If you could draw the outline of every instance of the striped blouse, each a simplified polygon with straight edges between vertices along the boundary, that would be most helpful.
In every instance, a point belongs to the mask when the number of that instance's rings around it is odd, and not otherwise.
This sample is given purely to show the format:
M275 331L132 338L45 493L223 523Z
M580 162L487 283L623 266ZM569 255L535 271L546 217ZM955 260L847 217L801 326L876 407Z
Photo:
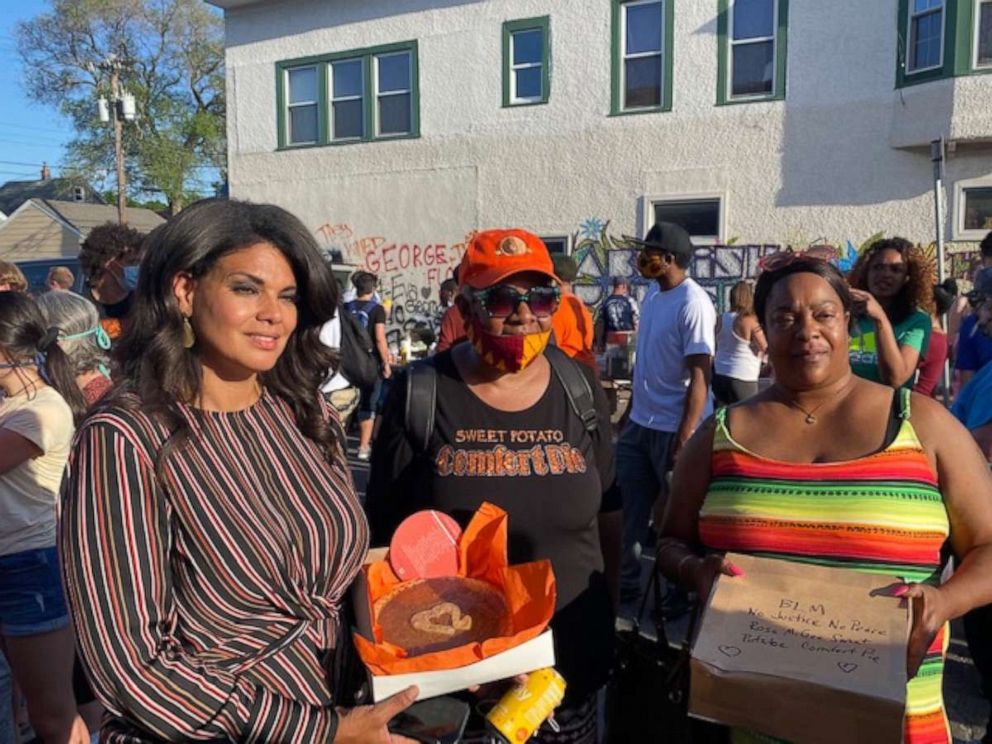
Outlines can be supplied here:
M118 743L184 739L255 742L319 742L332 740L336 721L325 659L338 638L340 600L364 559L368 541L367 526L344 457L329 462L316 445L300 433L288 404L266 392L254 406L239 412L217 413L183 409L191 430L189 444L174 451L158 480L153 463L168 433L160 423L142 411L110 406L90 417L77 434L63 506L61 542L66 584L81 652L97 697L111 713L102 741Z

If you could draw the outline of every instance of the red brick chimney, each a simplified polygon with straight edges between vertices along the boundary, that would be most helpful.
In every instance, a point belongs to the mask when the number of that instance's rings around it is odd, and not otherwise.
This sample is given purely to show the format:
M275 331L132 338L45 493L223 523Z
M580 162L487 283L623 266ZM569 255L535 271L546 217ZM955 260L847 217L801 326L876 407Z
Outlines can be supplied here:
M49 166L48 168L47 163L43 163L41 170L41 180L45 181L49 180L51 176Z

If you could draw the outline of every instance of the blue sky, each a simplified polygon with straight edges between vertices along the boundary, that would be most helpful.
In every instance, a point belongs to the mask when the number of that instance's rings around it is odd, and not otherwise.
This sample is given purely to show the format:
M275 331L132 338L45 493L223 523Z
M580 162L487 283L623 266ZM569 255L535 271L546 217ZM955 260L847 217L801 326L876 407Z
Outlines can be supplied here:
M73 138L71 123L61 117L55 109L30 102L21 85L22 68L16 53L15 30L17 23L46 11L49 4L43 0L20 0L4 3L4 11L0 18L0 184L9 180L27 180L39 178L41 162L47 162L57 176L64 156L63 145Z

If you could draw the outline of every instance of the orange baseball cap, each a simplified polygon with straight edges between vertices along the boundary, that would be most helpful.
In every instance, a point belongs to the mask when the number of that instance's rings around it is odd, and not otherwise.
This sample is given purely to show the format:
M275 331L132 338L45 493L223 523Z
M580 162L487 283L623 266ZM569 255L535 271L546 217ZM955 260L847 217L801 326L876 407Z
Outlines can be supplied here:
M514 274L526 272L535 272L543 274L556 282L561 282L554 272L554 266L546 246L539 237L525 230L516 228L487 230L475 233L470 240L459 269L459 282L477 290L489 287Z

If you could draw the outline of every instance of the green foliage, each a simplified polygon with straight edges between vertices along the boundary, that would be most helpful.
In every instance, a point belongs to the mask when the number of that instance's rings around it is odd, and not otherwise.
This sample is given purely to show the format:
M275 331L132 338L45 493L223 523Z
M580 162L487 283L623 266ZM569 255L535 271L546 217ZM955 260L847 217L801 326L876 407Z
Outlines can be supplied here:
M50 10L17 26L17 48L25 70L25 87L30 98L55 107L74 122L77 136L68 147L68 165L75 171L112 174L114 170L113 127L98 120L97 98L111 97L109 72L98 67L113 55L125 63L121 73L122 88L136 97L137 118L123 125L128 181L139 191L164 194L172 211L180 210L194 192L191 186L204 169L226 170L225 116L222 19L199 0L49 0Z

